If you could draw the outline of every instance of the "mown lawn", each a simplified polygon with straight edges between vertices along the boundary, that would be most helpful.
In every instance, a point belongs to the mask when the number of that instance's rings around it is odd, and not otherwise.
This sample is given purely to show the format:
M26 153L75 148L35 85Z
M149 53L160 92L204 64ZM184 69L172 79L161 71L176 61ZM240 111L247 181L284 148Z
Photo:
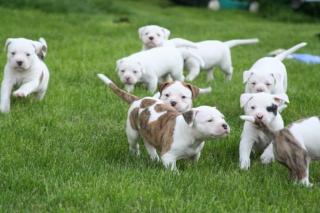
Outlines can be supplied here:
M242 77L243 70L247 69L260 57L277 48L286 48L304 40L310 44L300 52L319 54L320 44L315 35L319 30L319 24L270 22L242 11L231 11L213 12L197 8L169 7L159 1L152 3L146 0L132 1L114 1L115 12L99 13L48 13L30 9L12 9L0 7L0 39L3 45L7 37L26 37L36 39L42 35L48 41L49 49L46 61L52 74L48 92L44 101L38 102L31 98L13 101L10 115L0 115L0 211L33 212L55 211L74 212L244 212L318 212L320 196L319 163L315 162L311 165L311 181L316 185L310 189L293 184L286 169L277 163L267 166L261 165L258 154L253 157L251 170L241 172L238 165L238 146L243 123L238 117L242 112L239 105L239 97L243 90ZM120 83L115 71L115 60L140 50L141 46L137 33L138 27L147 24L158 24L171 29L173 37L181 37L196 41L210 39L226 40L240 38L258 37L262 42L257 45L235 47L232 51L235 74L231 83L225 83L221 72L216 71L217 79L212 83L213 93L199 97L194 105L214 105L223 112L232 129L229 138L217 140L208 140L198 164L194 165L184 160L178 163L179 175L164 170L161 164L151 163L144 149L140 159L129 155L124 129L127 106L108 90L96 76L97 71L107 73L116 83ZM320 98L319 93L320 66L302 64L291 60L285 61L288 72L290 106L284 111L283 116L286 123L311 115L319 115ZM207 86L205 79L206 75L203 73L194 83L199 86ZM141 86L134 93L140 96L151 95ZM1 67L5 65L6 57L2 52L0 59ZM128 18L130 22L118 22L122 16Z

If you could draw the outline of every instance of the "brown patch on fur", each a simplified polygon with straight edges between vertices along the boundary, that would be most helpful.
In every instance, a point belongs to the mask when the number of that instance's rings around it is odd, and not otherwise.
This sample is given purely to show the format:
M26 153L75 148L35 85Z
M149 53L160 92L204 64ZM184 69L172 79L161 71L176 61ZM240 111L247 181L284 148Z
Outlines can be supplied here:
M148 143L157 149L162 155L167 152L170 148L173 141L173 134L176 121L176 118L179 114L174 108L164 104L158 104L154 107L156 111L162 112L166 111L166 113L162 115L155 121L149 122L151 114L148 108L144 109L139 115L137 119L139 126L139 133L144 140L144 141Z
M182 82L183 85L189 89L192 93L192 99L194 99L199 95L200 89L197 87L193 85L188 83Z
M140 98L129 93L119 88L113 83L111 83L110 85L109 83L109 87L113 90L113 92L121 98L126 102L129 104L130 104L135 101L140 99Z
M307 171L310 160L310 158L307 153L305 149L302 148L296 139L286 127L275 134L274 152L276 158L280 163L284 165L289 169L291 174L294 179L296 179L300 180L307 176Z
M44 75L43 70L42 72L39 79L39 85L42 83Z
M151 99L145 98L147 99L143 99L140 104L140 108L146 108L151 106L156 103L156 100L152 99Z
M133 109L130 114L129 117L130 122L131 126L134 130L138 130L138 124L137 124L139 113L139 108L137 107Z
M159 90L161 96L162 91L169 86L175 82L163 82L165 83L161 83L159 86Z

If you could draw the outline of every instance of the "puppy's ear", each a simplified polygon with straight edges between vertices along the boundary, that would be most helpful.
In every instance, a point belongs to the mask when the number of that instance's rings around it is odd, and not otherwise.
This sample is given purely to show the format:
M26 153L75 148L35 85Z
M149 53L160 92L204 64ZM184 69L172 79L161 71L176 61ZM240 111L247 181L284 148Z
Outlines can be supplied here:
M278 106L286 103L289 103L289 99L287 95L288 94L282 93L284 94L279 94L273 95L275 101Z
M194 99L199 95L200 89L197 87L191 84L187 83L183 83L184 86L191 90L192 95L192 99Z
M161 95L163 90L167 87L173 83L171 82L164 82L160 84L159 87L160 97Z
M195 110L191 110L187 111L182 114L185 121L188 125L188 126L192 127L194 122L194 120L196 116L197 111Z
M243 108L248 102L249 101L253 98L253 94L247 93L245 93L241 95L240 98L240 107Z
M145 29L146 29L147 26L142 26L144 27L140 27L138 30L139 38L141 39Z
M161 30L162 30L164 34L164 38L167 40L168 40L171 32L167 29L162 27Z
M124 58L121 59L118 59L116 62L116 70L118 70L120 65L121 65L122 62L123 64Z
M250 77L254 74L250 71L247 70L243 72L243 84L247 83L250 78Z
M271 73L271 75L274 79L275 84L274 82L275 87L279 90L284 91L283 84L282 85L283 79L282 81L282 76L281 74L277 74Z
M44 38L39 38L39 41L33 41L32 44L33 45L35 49L35 53L43 60L47 53L47 44Z
M141 73L144 74L145 74L145 67L144 67L142 62L139 61L137 62L138 64L141 68Z
M4 50L5 51L7 51L8 47L13 40L12 38L8 38L5 43Z

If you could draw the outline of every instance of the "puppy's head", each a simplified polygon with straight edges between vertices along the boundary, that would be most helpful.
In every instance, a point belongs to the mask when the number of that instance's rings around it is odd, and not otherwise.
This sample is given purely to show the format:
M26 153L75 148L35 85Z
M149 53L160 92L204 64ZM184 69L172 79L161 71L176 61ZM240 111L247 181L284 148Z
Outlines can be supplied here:
M143 43L148 49L161 46L168 39L170 35L170 31L168 29L155 25L148 25L146 26L140 27L138 31L140 39L141 39Z
M258 121L260 121L267 125L271 123L279 113L278 109L282 104L289 103L288 96L285 94L274 95L267 93L262 92L260 93L245 93L241 95L240 100L240 106L244 108L245 115L248 115L253 117Z
M182 114L185 120L188 125L193 127L194 128L197 135L196 137L199 138L213 137L214 138L219 137L223 137L229 134L230 132L230 128L226 121L225 122L224 116L221 112L214 107L206 106L199 106L201 107L194 108Z
M278 86L281 86L282 82L281 75L272 73L273 72L259 72L259 70L255 71L244 71L243 76L243 83L245 83L248 89L248 92L253 93L264 92L269 93L273 93Z
M122 82L127 85L133 85L137 83L140 79L144 71L143 65L139 61L133 60L129 58L122 58L124 59L120 59L115 63L117 64L117 68L116 68L120 79L121 81Z
M33 65L34 61L38 59L38 53L42 47L43 46L40 42L36 42L28 39L20 38L8 38L5 44L5 49L7 52L7 56L8 62L10 67L18 71L22 71L27 70Z
M176 81L174 82L167 82L163 83L159 86L160 98L163 101L167 104L169 104L177 110L177 111L182 113L192 108L192 100L198 96L199 92L199 88L187 83Z

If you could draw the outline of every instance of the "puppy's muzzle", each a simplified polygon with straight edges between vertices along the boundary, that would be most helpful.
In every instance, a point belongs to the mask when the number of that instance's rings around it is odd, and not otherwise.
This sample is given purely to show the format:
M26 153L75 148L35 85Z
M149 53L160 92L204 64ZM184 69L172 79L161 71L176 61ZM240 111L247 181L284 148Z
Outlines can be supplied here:
M172 101L170 102L171 106L174 106L172 107L176 106L177 102L176 101Z
M16 61L16 62L18 66L22 66L23 65L23 61Z
M150 40L152 41L154 38L153 36L150 36L149 39Z

